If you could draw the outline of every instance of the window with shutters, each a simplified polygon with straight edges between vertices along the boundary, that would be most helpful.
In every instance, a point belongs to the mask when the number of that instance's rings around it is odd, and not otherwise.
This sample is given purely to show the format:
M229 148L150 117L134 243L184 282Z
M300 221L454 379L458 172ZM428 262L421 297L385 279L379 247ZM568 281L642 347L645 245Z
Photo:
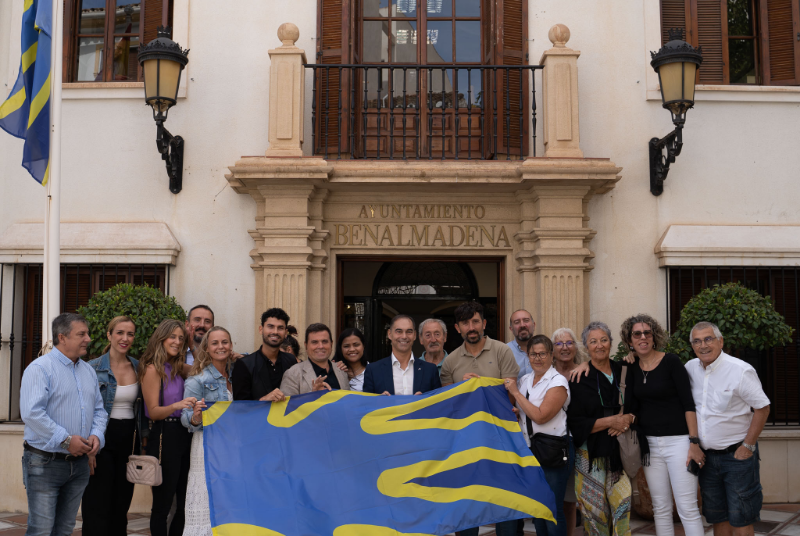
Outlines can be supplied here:
M685 30L686 40L694 46L702 46L703 62L698 73L698 83L710 85L728 84L751 85L800 85L800 0L661 0L661 20L662 42L668 41L668 28L681 28Z
M681 311L688 301L705 289L720 284L737 282L771 299L776 311L784 317L786 322L800 334L800 267L767 267L700 266L696 267L670 267L668 274L668 320L670 330L674 330L678 323ZM796 389L800 378L800 346L795 335L795 341L785 346L772 348L760 352L745 348L731 349L733 355L748 362L756 369L765 392L771 401L770 412L768 423L772 425L800 425L800 392Z
M356 144L360 153L369 156L388 155L390 142L396 155L404 149L414 153L413 141L406 141L405 132L418 132L418 139L429 140L420 150L423 156L465 157L483 151L483 157L511 154L527 154L529 92L528 73L482 69L483 65L527 65L527 8L524 0L319 0L317 63L396 66L401 68L359 71L320 70L317 81L317 110L341 110L327 115L316 124L317 148L322 153L327 146L333 152L348 152L348 143ZM497 108L497 147L484 147L479 140L492 126L476 110ZM419 65L453 65L452 69L411 69ZM463 110L475 110L474 120L457 119ZM347 121L352 107L354 115L363 112L363 120Z
M172 26L172 0L65 0L64 33L64 82L121 82L142 81L142 76L137 57L140 44L149 42L157 37L157 28L161 25Z

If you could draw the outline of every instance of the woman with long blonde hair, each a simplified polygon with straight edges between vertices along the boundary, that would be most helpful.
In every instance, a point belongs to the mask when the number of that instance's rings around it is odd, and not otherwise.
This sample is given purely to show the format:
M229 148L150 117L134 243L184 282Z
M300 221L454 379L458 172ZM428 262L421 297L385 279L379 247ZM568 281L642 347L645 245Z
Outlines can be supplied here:
M145 412L150 421L151 430L148 441L147 454L158 458L162 468L162 485L152 487L153 499L150 523L151 536L180 536L183 532L185 517L184 509L190 460L191 436L180 423L181 411L186 408L192 409L197 400L193 397L184 397L185 331L183 323L177 320L167 319L160 323L151 337L140 362L139 375L145 406ZM173 501L173 497L177 497L177 508L168 533L167 520Z
M94 456L89 458L91 477L82 497L83 533L89 536L123 536L127 534L127 516L135 486L126 480L126 467L128 456L140 450L143 415L141 411L141 391L137 376L138 360L127 355L135 339L136 326L132 319L126 316L117 316L111 320L107 327L107 336L109 343L105 348L103 355L89 362L96 373L105 410L109 415L104 447Z
M200 400L191 408L183 408L181 416L182 423L193 435L191 451L191 464L188 482L186 504L186 522L183 536L212 536L210 513L204 466L202 411L209 403L233 400L230 378L233 364L232 349L233 345L231 336L228 330L220 326L214 326L206 333L197 347L194 363L185 384L184 396Z

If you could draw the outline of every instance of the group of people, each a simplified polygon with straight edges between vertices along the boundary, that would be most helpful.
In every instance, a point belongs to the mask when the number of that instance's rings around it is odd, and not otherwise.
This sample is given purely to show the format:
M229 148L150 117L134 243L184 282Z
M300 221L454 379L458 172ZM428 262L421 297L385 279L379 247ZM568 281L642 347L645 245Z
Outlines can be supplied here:
M507 344L486 337L483 306L469 301L454 309L455 327L464 344L446 354L447 325L439 319L427 319L417 327L412 317L398 314L386 329L393 353L375 362L366 354L365 335L355 327L343 330L335 341L326 324L310 324L304 334L306 360L299 360L299 343L289 331L289 315L279 307L267 310L260 318L261 347L246 356L235 353L230 332L215 323L213 310L203 304L192 308L185 322L166 319L156 328L139 360L128 355L138 328L128 316L116 317L108 324L106 353L90 362L83 361L90 339L85 318L65 312L53 321L54 350L35 360L23 373L20 408L25 423L23 473L29 504L28 535L71 535L81 500L84 535L124 535L134 486L125 478L128 455L143 453L159 458L163 481L152 489L150 532L153 536L212 535L204 468L202 411L212 402L238 400L280 401L287 397L320 390L355 390L382 395L417 395L473 377L502 378L526 441L534 453L563 452L563 456L537 456L556 499L555 523L534 518L538 536L572 536L579 505L587 536L628 535L632 484L623 469L618 436L636 430L659 536L672 536L672 495L688 536L702 536L703 528L697 501L698 475L702 491L703 512L718 536L751 536L761 508L757 442L770 408L753 367L723 352L723 338L717 327L704 321L693 328L690 342L698 358L683 366L678 356L661 352L667 335L654 318L643 314L625 320L619 334L632 351L623 363L610 360L612 333L603 322L591 322L578 338L570 328L559 328L550 337L535 334L535 323L529 312L518 309L509 320L514 339ZM497 536L521 535L522 519L497 523ZM416 358L411 350L418 336L426 352ZM459 532L464 536L477 536L478 527Z

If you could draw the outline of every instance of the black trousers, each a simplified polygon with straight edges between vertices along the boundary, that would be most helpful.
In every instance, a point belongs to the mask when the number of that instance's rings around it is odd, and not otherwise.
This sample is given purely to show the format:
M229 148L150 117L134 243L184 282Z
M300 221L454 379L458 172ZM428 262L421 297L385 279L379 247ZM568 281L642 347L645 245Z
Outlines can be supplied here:
M190 462L191 444L192 434L178 421L155 421L148 439L147 454L155 457L159 457L159 436L163 433L161 450L162 484L152 488L153 500L150 523L150 530L151 536L182 536L185 522L185 513L184 509ZM171 524L167 531L167 521L173 502L173 496L176 500L177 508Z
M135 419L109 419L105 435L105 446L97 454L94 474L90 478L82 499L82 515L83 519L82 534L89 536L125 536L127 532L127 516L134 490L134 485L126 480L126 465L133 448Z

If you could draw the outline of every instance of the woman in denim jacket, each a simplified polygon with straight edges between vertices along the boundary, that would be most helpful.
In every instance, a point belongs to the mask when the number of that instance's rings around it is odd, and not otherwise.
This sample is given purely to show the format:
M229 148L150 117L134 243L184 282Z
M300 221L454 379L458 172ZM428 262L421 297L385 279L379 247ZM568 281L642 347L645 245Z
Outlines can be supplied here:
M212 531L210 521L209 506L204 469L202 410L207 407L207 403L233 400L230 378L233 363L232 352L232 340L229 332L223 327L215 326L206 333L198 347L194 363L185 384L184 397L195 397L198 401L193 407L183 409L180 422L194 434L192 442L190 473L188 479L186 502L186 519L183 536L212 536Z
M141 412L137 403L142 397L137 379L138 361L126 354L134 342L136 325L128 316L117 316L108 324L107 335L109 342L102 356L88 362L95 370L106 411L109 415L105 446L95 457L89 458L91 477L82 497L83 534L90 535L114 536L127 534L127 514L135 486L126 479L126 466L129 456L138 450L141 437Z

